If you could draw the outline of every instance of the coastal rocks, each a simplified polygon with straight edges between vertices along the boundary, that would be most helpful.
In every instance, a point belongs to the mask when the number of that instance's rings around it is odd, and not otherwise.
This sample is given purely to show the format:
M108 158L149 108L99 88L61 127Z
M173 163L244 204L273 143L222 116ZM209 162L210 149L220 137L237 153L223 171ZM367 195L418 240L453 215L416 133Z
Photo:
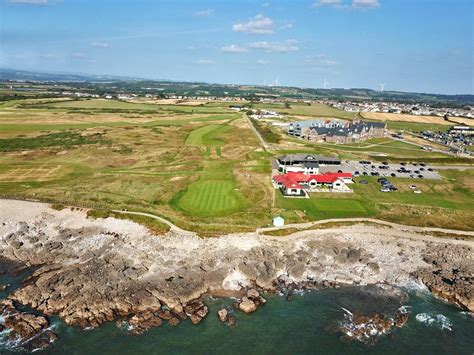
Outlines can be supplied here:
M218 317L221 322L227 322L228 318L228 313L227 309L223 308L218 311Z
M153 327L157 327L161 326L163 322L157 313L149 312L142 312L144 313L137 314L131 317L128 322L128 329L130 334L135 335L141 334Z
M199 323L206 317L209 312L209 310L207 306L200 300L194 300L194 301L187 303L184 307L184 311L187 316L190 317L191 321L195 325Z
M5 333L8 339L7 344L7 348L14 350L18 350L30 352L47 348L51 346L58 338L57 334L53 330L48 321L45 317L27 313L20 312L8 301L0 305L0 317L3 321L0 324L0 333Z
M239 305L239 309L245 313L251 313L257 310L257 305L250 299L246 297L244 297L240 303Z
M387 317L379 313L376 313L371 315L353 314L347 310L345 310L345 317L344 321L340 323L339 331L346 340L354 340L368 344L374 344L380 336L391 333L394 327L400 328L404 326L408 319L408 314L403 309L399 310L394 317Z
M434 296L459 306L470 312L474 312L474 282L472 274L474 269L474 249L466 246L456 248L450 244L443 247L431 248L424 256L424 260L430 267L420 268L412 274L427 286Z
M256 311L258 307L258 306L262 305L266 303L266 301L260 294L256 289L251 289L247 291L247 296L242 298L238 305L238 309L245 313L251 313Z

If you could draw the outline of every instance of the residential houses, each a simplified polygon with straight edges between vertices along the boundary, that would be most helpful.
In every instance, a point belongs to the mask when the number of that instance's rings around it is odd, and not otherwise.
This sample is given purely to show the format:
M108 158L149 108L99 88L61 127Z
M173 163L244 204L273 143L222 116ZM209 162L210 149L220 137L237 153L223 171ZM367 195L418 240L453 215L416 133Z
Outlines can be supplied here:
M384 138L386 131L386 123L382 122L372 122L356 120L352 121L328 120L325 121L319 120L309 121L294 122L290 123L288 130L288 134L294 136L313 141L320 142L326 142L338 144L345 144L364 141L368 139L377 138Z

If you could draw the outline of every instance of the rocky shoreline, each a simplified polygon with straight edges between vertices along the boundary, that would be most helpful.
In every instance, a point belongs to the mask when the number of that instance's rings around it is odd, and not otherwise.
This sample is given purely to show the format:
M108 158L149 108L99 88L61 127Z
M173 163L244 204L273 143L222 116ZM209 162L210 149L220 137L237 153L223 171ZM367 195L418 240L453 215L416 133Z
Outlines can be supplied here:
M128 221L112 219L87 220L85 212L68 210L56 211L43 204L15 201L0 201L0 252L16 269L29 268L32 272L17 289L8 294L0 307L2 314L10 316L17 305L28 306L42 315L21 312L17 321L2 322L0 326L9 331L8 335L28 339L31 330L37 334L43 334L35 348L42 348L55 340L54 330L49 329L48 316L57 315L67 324L84 328L95 328L106 322L117 321L118 326L124 327L132 334L138 334L167 322L175 326L188 319L194 324L200 323L210 312L202 300L204 295L212 294L224 296L235 295L239 299L233 307L240 312L253 312L266 302L260 292L274 292L283 289L288 300L296 290L354 285L385 284L403 286L414 281L422 281L434 295L474 313L474 305L472 273L474 269L474 249L471 242L453 243L403 230L361 225L301 232L289 237L275 238L260 236L255 233L229 235L218 238L202 239L196 236L171 233L160 237L152 235L144 227ZM237 320L227 309L217 315L226 324L233 325ZM379 317L375 320L379 323L384 319Z

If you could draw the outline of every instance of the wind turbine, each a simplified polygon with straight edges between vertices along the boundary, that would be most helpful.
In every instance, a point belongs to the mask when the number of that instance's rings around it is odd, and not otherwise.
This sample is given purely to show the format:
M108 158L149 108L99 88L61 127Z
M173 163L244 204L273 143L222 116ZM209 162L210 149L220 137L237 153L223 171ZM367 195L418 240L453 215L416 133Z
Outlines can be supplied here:
M325 77L323 85L324 89L327 89L329 83Z
M379 84L380 86L380 92L383 92L384 90L384 88L386 84L385 83L381 84L383 83Z
M279 77L278 75L275 81L275 86L279 86Z

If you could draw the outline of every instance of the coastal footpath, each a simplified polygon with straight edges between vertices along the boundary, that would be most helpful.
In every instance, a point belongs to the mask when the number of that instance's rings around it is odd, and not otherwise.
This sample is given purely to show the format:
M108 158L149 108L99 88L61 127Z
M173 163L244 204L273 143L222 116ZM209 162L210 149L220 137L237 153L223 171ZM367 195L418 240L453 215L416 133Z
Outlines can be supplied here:
M283 288L287 290L302 288L337 287L353 285L386 284L399 287L422 282L435 296L474 313L474 293L472 277L474 269L474 244L472 240L441 238L427 231L414 231L409 228L359 223L354 225L302 231L285 237L272 237L254 233L235 234L205 239L189 232L183 233L173 229L165 235L157 236L139 224L114 218L88 219L85 210L73 209L54 210L45 204L32 202L0 200L0 273L16 273L29 270L29 274L20 286L12 290L0 304L0 313L4 320L0 328L7 328L11 337L29 340L22 349L30 350L44 347L53 342L56 336L48 326L48 316L57 315L68 324L85 328L95 328L108 321L125 322L132 333L138 333L167 321L175 325L189 318L195 325L209 314L202 297L209 295L240 298L236 308L250 313L266 302L259 294ZM40 312L41 316L18 311L18 305L26 306ZM218 316L227 319L223 311Z

